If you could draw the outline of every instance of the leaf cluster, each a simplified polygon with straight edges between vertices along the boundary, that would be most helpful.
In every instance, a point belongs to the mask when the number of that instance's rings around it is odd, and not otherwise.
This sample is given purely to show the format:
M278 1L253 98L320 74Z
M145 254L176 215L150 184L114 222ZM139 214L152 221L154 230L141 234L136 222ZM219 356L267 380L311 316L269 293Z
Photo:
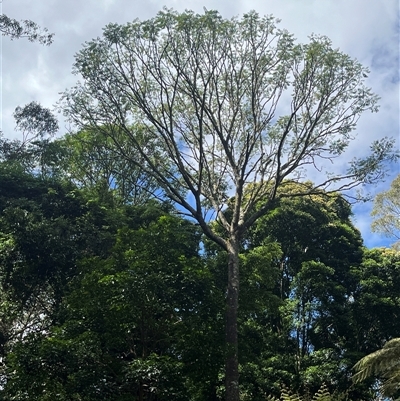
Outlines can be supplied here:
M34 42L38 42L44 45L50 45L53 41L54 33L49 33L48 28L41 28L34 22L30 20L17 21L17 20L11 18L4 14L1 14L0 19L0 32L4 35L10 37L11 40L15 39L24 38L28 38L29 41Z

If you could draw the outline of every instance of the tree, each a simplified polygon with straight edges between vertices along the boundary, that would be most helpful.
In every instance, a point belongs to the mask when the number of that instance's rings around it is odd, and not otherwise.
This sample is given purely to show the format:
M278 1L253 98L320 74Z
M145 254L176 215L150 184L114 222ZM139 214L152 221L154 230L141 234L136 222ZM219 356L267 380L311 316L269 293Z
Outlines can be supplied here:
M0 14L0 31L3 35L8 36L12 39L26 38L30 41L33 42L37 41L41 44L46 45L50 45L53 41L54 33L49 33L47 28L41 28L34 22L30 20L17 21L17 20L11 18L4 14Z
M73 264L78 227L76 223L80 216L84 216L86 211L84 201L74 194L74 188L64 187L58 183L42 180L17 169L15 165L4 164L0 164L0 180L1 184L0 197L0 231L7 247L7 252L1 253L1 280L3 285L12 287L18 294L18 298L26 300L46 283L50 288L55 287L59 279L60 270L72 268Z
M352 305L353 312L354 338L356 343L354 348L358 350L358 357L367 354L354 365L355 372L353 379L356 383L370 379L383 379L384 381L381 387L381 392L386 396L398 396L400 377L399 359L400 353L400 341L398 337L400 330L400 323L398 317L398 313L400 305L400 252L393 249L383 248L365 250L363 263L355 270L355 274L358 278L358 287L354 295L354 301Z
M279 384L285 384L290 390L298 392L302 395L313 393L324 383L337 395L350 394L358 400L366 395L361 386L351 386L351 368L360 356L355 351L352 309L349 300L354 294L358 282L352 271L360 265L363 251L360 232L351 224L351 207L342 196L322 194L278 199L275 208L257 220L244 236L241 252L241 283L239 319L239 358L241 374L241 387L249 400L262 400L265 393L279 395ZM273 245L280 247L280 254L270 252ZM253 253L262 256L257 264ZM363 327L357 335L362 336L366 331ZM296 191L296 185L292 183L292 190ZM310 187L313 183L303 183Z
M372 231L384 234L386 236L400 240L400 174L392 181L390 189L379 194L375 197L373 210L371 214L374 219L372 225Z
M16 121L17 129L23 133L23 143L29 142L36 139L43 139L47 136L53 136L58 130L58 121L49 109L45 108L35 101L33 101L23 107L17 106L13 115Z
M19 336L6 334L14 339L25 335L25 329L32 331L35 326L39 331L53 321L69 281L77 275L77 262L84 254L87 258L90 255L106 256L113 242L120 216L120 212L109 205L107 209L97 201L70 184L26 173L23 168L15 163L2 162L0 167L0 283L4 304L11 304L7 316L17 316L14 320L10 318L3 321L17 322Z
M145 204L149 199L154 197L154 192L158 191L158 186L155 180L143 173L142 169L134 166L121 157L111 138L107 136L95 135L91 132L86 132L82 131L74 134L68 134L64 137L52 143L52 145L58 147L59 164L63 171L63 177L73 182L80 187L88 190L92 189L101 193L108 193L111 189L116 197L122 204ZM141 155L131 155L139 161Z
M287 31L277 29L274 17L261 17L253 11L238 19L225 20L215 11L207 11L201 16L188 11L181 14L165 9L151 20L120 25L112 24L105 28L103 37L87 43L76 57L75 72L82 76L83 82L63 95L60 105L66 115L78 128L108 135L118 147L120 156L134 165L139 162L131 157L127 144L138 152L144 171L156 179L165 196L180 206L181 211L197 221L206 236L228 253L228 272L226 330L226 400L239 401L238 339L237 322L239 291L239 244L244 233L260 217L272 208L277 198L301 196L323 190L332 191L351 189L361 183L374 182L384 176L384 162L394 159L392 140L384 139L371 144L371 153L363 159L352 159L346 172L325 170L326 160L332 161L343 154L350 141L358 119L364 111L377 111L377 97L363 84L368 71L361 64L335 49L327 37L311 36L309 44L297 45ZM321 180L310 188L305 186L294 192L288 190L290 181L300 181L313 166L320 171ZM208 223L214 217L223 229L222 236ZM229 220L224 214L228 199L232 199L232 214ZM254 206L263 203L256 212Z
M284 332L288 339L288 349L292 346L293 362L297 378L291 384L294 390L297 381L302 391L316 391L324 382L330 386L333 381L337 391L349 388L345 372L355 363L349 359L348 345L349 329L352 324L348 299L355 291L356 281L351 269L361 264L362 250L362 241L360 233L350 221L351 208L342 196L329 196L322 194L290 199L280 199L277 207L258 220L249 231L246 237L250 248L257 246L266 238L275 239L280 245L283 254L276 262L276 269L279 273L274 292L282 301L279 318L275 320L276 331Z
M49 109L45 108L38 103L34 101L22 107L18 106L13 115L16 122L16 129L22 133L22 140L11 140L0 137L0 162L13 163L19 168L22 166L26 173L46 175L50 173L50 176L56 171L60 156L60 152L55 152L55 146L50 140L55 135L58 130L58 121Z
M356 289L353 294L353 300L351 304L354 332L353 339L356 343L353 347L363 354L358 355L358 359L362 356L373 352L381 348L386 342L395 337L398 337L400 332L400 323L398 316L400 305L400 252L389 248L364 249L363 259L362 263L353 269L353 275L355 276L357 284Z

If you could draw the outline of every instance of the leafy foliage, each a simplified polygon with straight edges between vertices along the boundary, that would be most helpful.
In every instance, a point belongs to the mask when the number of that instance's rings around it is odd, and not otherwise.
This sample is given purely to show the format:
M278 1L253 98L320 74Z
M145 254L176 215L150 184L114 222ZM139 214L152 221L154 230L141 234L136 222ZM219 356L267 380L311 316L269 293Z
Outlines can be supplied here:
M104 258L97 257L84 258L79 264L79 273L71 283L69 294L64 298L58 324L53 326L48 333L32 333L16 346L8 357L9 373L9 385L7 391L20 399L33 399L44 400L43 389L51 395L56 391L66 397L73 394L86 400L112 399L169 399L186 400L188 391L199 394L200 399L208 398L219 372L222 355L222 342L216 335L222 322L214 317L220 310L220 298L214 296L218 291L213 287L212 278L198 255L199 234L191 223L164 212L159 208L149 208L138 210L129 207L125 227L119 230L111 256Z
M17 128L22 134L22 139L9 140L0 136L0 161L9 165L13 164L17 169L22 167L25 172L37 175L50 176L60 175L60 168L59 164L62 157L63 150L55 143L50 140L56 133L58 129L58 122L56 118L49 109L43 107L36 102L32 102L22 107L17 107L14 113Z
M392 249L382 248L377 248L364 251L363 260L361 264L352 270L357 280L357 286L356 290L353 294L351 305L353 317L354 333L354 340L358 343L353 346L366 354L373 352L381 348L389 340L398 336L400 329L400 323L398 317L398 313L400 305L400 295L398 290L400 285L400 253Z
M138 166L134 166L125 159L113 142L110 137L104 136L101 132L91 131L83 131L73 134L68 134L63 138L56 141L53 145L58 146L59 163L62 167L64 178L87 190L93 190L104 195L111 190L115 200L123 204L145 204L149 199L157 197L159 189L155 181L145 174L142 168ZM129 148L129 143L124 146L124 156L130 153L129 158L134 159L139 162L141 156Z
M383 234L388 237L400 240L400 174L393 181L389 190L381 193L376 196L372 213L371 213L374 219L372 225L372 230ZM399 246L398 242L395 246Z
M17 21L17 20L11 18L4 14L0 14L0 32L4 35L10 37L11 39L28 38L29 41L34 42L38 41L41 44L46 45L50 45L53 41L54 33L49 33L47 28L41 28L34 22L30 20Z
M399 354L400 350L398 334L400 330L400 325L398 319L398 312L400 305L400 298L398 290L400 283L400 253L392 249L381 248L366 251L363 263L357 273L359 277L359 288L355 295L354 306L358 332L366 333L356 337L363 351L369 353L354 365L356 372L352 379L357 383L375 378L384 379L381 390L385 396L399 397Z
M32 102L22 107L18 107L15 109L14 116L17 126L17 130L22 131L24 135L24 143L27 139L28 134L30 136L29 140L37 138L43 138L45 135L52 136L58 131L58 121L49 109L43 107L36 102Z

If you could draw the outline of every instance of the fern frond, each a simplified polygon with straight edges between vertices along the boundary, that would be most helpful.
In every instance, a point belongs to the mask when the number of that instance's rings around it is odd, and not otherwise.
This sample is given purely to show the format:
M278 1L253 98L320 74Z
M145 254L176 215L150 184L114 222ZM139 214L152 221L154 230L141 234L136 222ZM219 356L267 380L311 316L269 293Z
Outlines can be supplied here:
M396 393L400 388L400 366L397 366L397 369L393 369L389 372L385 373L384 378L386 378L382 385L382 390L383 394L390 395L392 395Z
M307 397L303 399L297 394L293 394L285 387L287 386L283 386L281 390L281 395L280 400L279 400L275 397L271 395L267 396L266 399L267 401L303 401L310 398ZM314 395L311 401L332 401L332 397L325 383L320 388Z
M353 381L356 383L360 382L373 375L379 376L384 379L386 379L382 386L382 393L388 396L394 394L400 387L400 338L396 338L387 342L383 347L383 348L362 358L354 367L356 372L353 376Z
M302 401L300 397L298 395L294 394L291 393L287 387L283 385L281 391L281 396L280 400L283 401Z
M326 385L327 384L323 384L314 396L313 395L312 401L331 401L332 398L330 393Z
M357 372L353 376L353 381L357 383L372 375L384 375L385 372L400 365L400 338L395 338L386 343L383 348L362 358L354 367Z

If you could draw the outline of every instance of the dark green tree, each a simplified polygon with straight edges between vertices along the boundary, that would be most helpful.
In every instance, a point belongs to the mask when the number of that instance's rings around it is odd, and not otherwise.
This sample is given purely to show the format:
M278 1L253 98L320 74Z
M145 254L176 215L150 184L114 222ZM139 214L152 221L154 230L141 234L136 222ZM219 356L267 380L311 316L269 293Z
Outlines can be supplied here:
M361 234L352 224L350 205L339 195L322 193L308 196L282 199L276 203L276 207L255 223L244 238L242 245L241 293L239 319L241 328L239 332L241 355L240 361L243 393L251 400L261 400L264 394L280 394L282 382L293 391L304 395L313 394L325 383L333 394L340 396L366 397L368 393L363 386L352 388L351 369L357 358L353 338L355 334L351 303L358 284L354 271L361 264L363 253ZM291 183L292 190L296 191L295 184ZM253 257L258 254L259 264ZM262 266L264 270L260 273L258 266ZM304 183L305 188L312 183ZM252 277L250 284L247 277Z
M3 357L18 340L22 340L28 333L47 331L58 319L58 311L69 283L77 274L77 263L79 259L93 255L106 256L113 243L119 220L120 214L109 205L108 209L99 204L98 200L89 198L75 187L52 179L26 173L23 166L16 163L2 162L0 168L0 266L1 313L0 344Z
M8 357L9 375L5 395L21 399L47 400L56 397L63 400L81 399L86 400L192 400L215 399L218 376L223 363L223 339L221 335L222 315L220 290L214 286L212 277L199 256L199 230L190 223L150 205L142 208L127 208L126 224L118 233L112 253L108 258L85 258L80 264L79 274L71 285L71 291L64 301L64 322L52 327L48 333L32 333L19 343Z
M381 391L384 397L399 397L399 341L400 325L399 321L400 297L400 252L393 249L381 248L377 248L365 251L363 263L355 272L359 279L357 290L354 294L353 310L356 326L355 335L357 354L358 358L363 357L355 366L354 382L369 381L379 379L383 380Z
M373 249L365 250L362 263L358 267L354 269L354 273L357 278L357 285L356 290L353 295L352 307L358 335L354 337L357 342L357 348L365 354L373 352L381 348L389 340L400 335L400 325L398 317L398 313L400 306L400 294L398 289L400 288L400 253L392 249L384 248L375 248Z

